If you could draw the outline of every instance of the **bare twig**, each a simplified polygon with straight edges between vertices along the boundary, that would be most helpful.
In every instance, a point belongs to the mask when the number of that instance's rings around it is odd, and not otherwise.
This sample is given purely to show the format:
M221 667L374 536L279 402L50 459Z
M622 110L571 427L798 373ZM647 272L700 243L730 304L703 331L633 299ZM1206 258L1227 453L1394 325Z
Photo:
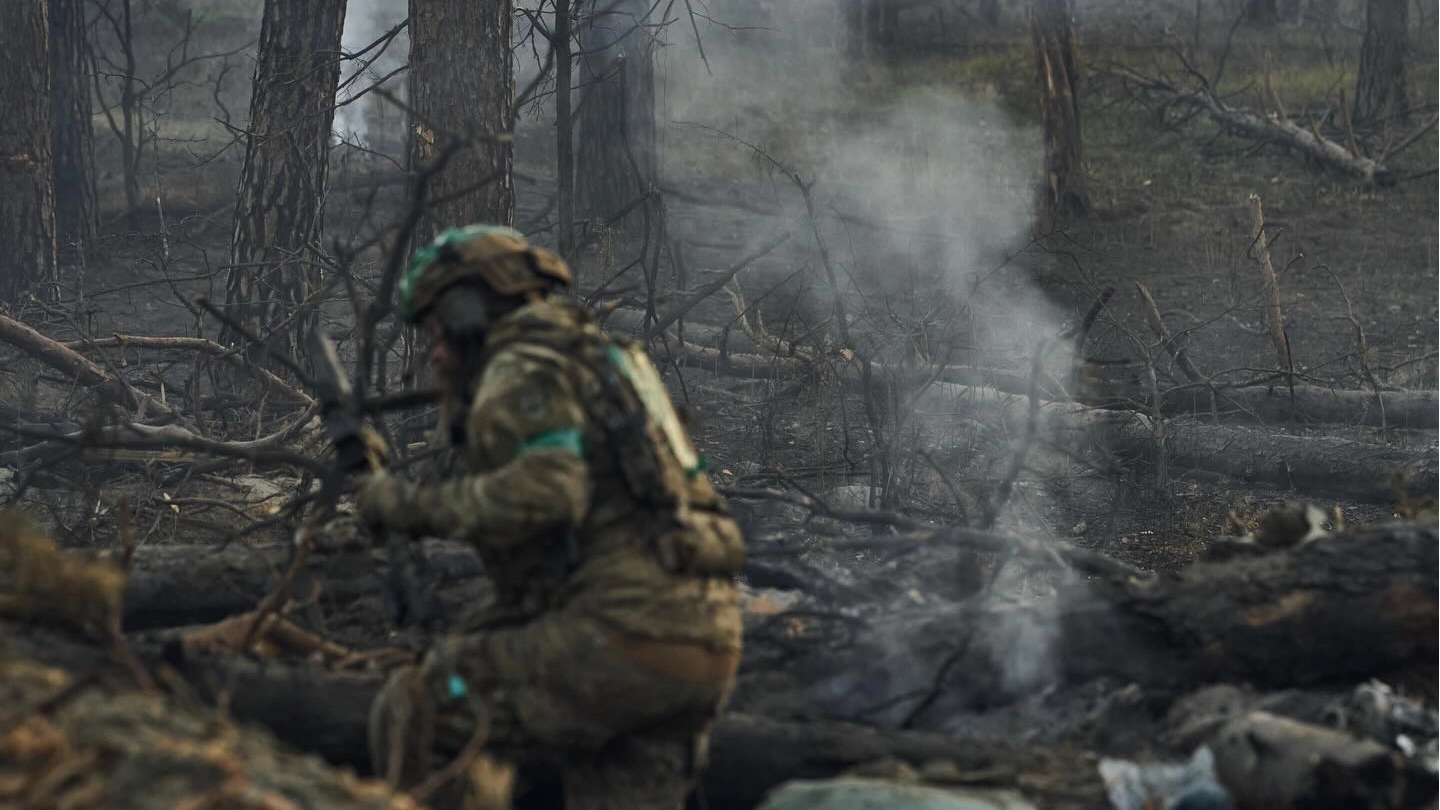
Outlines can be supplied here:
M44 335L23 323L4 315L0 315L0 339L12 344L49 366L77 380L80 384L97 388L129 409L163 415L172 415L171 409L149 396L138 392L84 356Z
M1253 243L1267 297L1266 310L1271 340L1277 354L1277 367L1283 370L1293 371L1289 363L1278 282L1273 265L1265 232L1265 223L1261 199L1257 194L1250 194L1249 199Z
M1150 328L1161 341L1164 348L1171 356L1182 371L1192 382L1199 382L1205 377L1193 363L1165 324L1151 293L1142 282L1136 281L1135 285L1140 295L1145 312L1147 323Z
M679 319L700 303L722 288L742 270L750 264L766 255L790 238L790 232L785 233L769 241L756 251L733 264L714 278L686 296L664 312L657 314L655 321L646 332L645 336L647 340L657 337Z

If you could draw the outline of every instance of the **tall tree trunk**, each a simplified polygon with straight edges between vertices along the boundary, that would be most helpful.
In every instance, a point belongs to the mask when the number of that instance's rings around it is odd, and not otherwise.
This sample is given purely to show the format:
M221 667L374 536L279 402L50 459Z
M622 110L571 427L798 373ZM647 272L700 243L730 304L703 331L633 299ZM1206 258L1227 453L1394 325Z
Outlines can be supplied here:
M1368 0L1366 7L1366 26L1361 51L1352 120L1356 125L1373 123L1393 117L1403 117L1409 110L1404 61L1406 50L1408 0Z
M425 241L442 229L481 221L509 225L513 220L512 144L508 138L514 123L514 73L510 46L513 4L511 0L410 0L410 89L415 118L412 127L411 163L420 172L445 150L456 149L443 170L431 178L428 193L430 207L416 234L417 243Z
M865 0L839 0L845 35L844 46L847 57L851 60L858 61L863 59L866 51L865 22L866 17L865 6Z
M645 221L636 202L653 188L657 175L654 69L655 47L653 28L645 27L652 4L644 0L598 1L580 36L582 51L582 83L588 88L577 110L578 124L576 182L577 206L581 216L592 220L599 219L632 233Z
M1001 13L1000 0L981 0L978 11L978 18L980 23L984 26L990 28L994 28L999 26Z
M0 300L13 305L35 283L56 281L57 252L51 148L47 0L0 0L0 103L4 109L0 116L0 245L5 246L0 264Z
M328 159L340 62L339 55L346 0L266 0L250 112L250 124L235 217L227 295L232 314L254 332L264 335L274 331L271 348L293 354L315 321L314 307L295 324L277 330L318 287L319 272L317 263ZM239 335L225 333L221 342L239 342Z
M1046 191L1045 200L1048 214L1054 220L1086 215L1089 209L1084 177L1080 115L1076 90L1077 76L1074 59L1071 0L1033 0L1031 7L1031 28L1036 54L1040 84L1041 116L1045 150Z
M95 237L97 226L90 71L83 0L49 0L50 63L51 69L51 121L56 220L59 241L63 245L86 245Z
M570 0L554 0L555 19L552 31L555 60L556 102L556 153L557 165L558 247L562 256L568 257L572 251L574 232L574 124L571 93L573 58L571 16L572 6Z
M1262 26L1274 26L1279 20L1279 11L1277 5L1277 0L1247 0L1244 13L1246 21L1252 24Z

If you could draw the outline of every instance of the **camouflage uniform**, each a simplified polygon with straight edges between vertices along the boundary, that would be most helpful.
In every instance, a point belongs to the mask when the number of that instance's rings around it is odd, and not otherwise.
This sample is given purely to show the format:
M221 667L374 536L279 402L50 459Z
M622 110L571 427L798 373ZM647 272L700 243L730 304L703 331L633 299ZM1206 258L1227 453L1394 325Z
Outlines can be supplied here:
M487 330L483 361L463 427L469 475L431 486L404 485L380 518L391 529L468 541L482 557L498 591L492 619L481 631L441 642L422 668L423 696L435 709L434 742L449 754L467 742L447 731L447 719L469 710L483 726L489 752L517 760L534 753L558 754L564 766L567 803L571 808L679 808L704 755L707 729L728 696L739 660L742 623L733 579L743 559L742 536L709 482L650 363L639 348L608 338L582 307L559 299L537 297Z

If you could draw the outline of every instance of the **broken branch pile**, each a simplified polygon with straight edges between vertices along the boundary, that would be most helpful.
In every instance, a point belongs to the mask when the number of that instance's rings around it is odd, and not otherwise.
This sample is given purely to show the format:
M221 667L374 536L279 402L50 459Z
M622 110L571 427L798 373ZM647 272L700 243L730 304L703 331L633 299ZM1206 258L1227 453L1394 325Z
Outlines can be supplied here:
M140 810L183 807L313 808L317 810L414 810L419 805L407 795L393 792L384 784L327 767L317 756L285 752L268 733L227 720L208 707L182 705L176 698L117 688L25 660L8 659L0 650L0 805L39 808L110 807Z

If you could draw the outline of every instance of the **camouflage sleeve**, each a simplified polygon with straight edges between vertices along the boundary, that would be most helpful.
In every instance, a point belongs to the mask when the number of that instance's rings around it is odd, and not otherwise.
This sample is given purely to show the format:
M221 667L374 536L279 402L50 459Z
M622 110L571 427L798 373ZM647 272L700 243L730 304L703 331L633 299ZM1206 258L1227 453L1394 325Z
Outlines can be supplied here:
M588 512L590 499L589 471L584 459L585 411L562 368L563 358L503 350L488 365L477 388L467 422L469 450L491 462L491 470L416 489L413 504L431 534L496 548L518 545L539 534L578 526Z

